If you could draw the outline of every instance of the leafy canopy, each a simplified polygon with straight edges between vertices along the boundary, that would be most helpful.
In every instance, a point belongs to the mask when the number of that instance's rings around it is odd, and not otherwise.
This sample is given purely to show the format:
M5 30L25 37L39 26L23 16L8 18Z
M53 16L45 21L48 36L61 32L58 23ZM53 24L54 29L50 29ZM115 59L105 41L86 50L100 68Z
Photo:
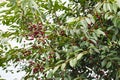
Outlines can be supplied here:
M0 4L0 8L7 8L0 11L0 19L3 25L9 26L8 30L4 32L0 31L1 40L0 41L0 66L6 69L11 61L15 64L15 66L22 64L20 71L22 70L26 72L26 76L23 77L26 80L31 78L36 80L40 79L45 80L82 80L86 79L90 80L94 79L105 80L119 80L120 78L120 21L120 11L119 0L65 0L67 1L61 0L10 0ZM22 45L19 47L16 46L12 48L10 43L8 42L13 40ZM26 63L24 64L20 62Z

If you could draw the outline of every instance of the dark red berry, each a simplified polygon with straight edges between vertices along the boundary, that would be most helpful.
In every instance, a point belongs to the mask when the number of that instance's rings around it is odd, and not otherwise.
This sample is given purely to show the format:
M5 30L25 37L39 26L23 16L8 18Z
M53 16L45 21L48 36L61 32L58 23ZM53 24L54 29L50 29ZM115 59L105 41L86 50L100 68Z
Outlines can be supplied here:
M36 73L40 70L38 68L34 68L33 71L33 73Z
M98 78L98 76L95 77Z
M99 71L99 72L102 76L104 73L103 71Z
M31 27L27 28L31 31L34 29Z
M41 59L44 61L46 61L46 58L44 57Z
M40 70L42 73L44 69L44 67L41 67Z
M36 35L40 32L36 31L35 30L34 35Z
M38 26L34 25L31 27L35 28Z
M51 59L53 57L50 55L49 54L48 59Z
M35 64L33 61L29 61L29 65L31 66Z
M42 31L39 33L42 35L46 34Z

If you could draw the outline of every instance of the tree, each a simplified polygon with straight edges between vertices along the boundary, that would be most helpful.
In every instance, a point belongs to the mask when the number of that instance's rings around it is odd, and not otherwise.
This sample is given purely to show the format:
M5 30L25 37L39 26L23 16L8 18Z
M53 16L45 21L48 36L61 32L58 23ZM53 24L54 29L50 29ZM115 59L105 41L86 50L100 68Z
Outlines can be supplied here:
M68 0L67 2L60 0L10 0L0 4L0 7L7 7L6 10L1 11L0 19L2 22L2 24L9 26L9 30L5 32L1 31L0 60L0 67L6 68L11 60L15 65L19 65L22 61L26 62L22 66L21 70L24 70L26 73L25 80L32 78L36 80L40 79L45 80L82 80L86 79L90 80L94 79L105 80L119 80L120 78L120 34L120 7L119 5L120 1L118 0ZM5 41L6 37L9 41L12 40L16 40L16 42L24 45L21 47L11 47L7 41Z

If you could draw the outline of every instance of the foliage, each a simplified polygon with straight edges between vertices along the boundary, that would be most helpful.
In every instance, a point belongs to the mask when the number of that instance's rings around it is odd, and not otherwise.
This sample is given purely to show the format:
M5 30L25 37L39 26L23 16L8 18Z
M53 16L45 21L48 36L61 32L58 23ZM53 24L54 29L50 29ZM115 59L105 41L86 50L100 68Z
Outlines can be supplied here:
M26 76L23 78L26 80L30 78L46 80L82 80L86 79L90 80L94 79L105 80L119 80L120 78L120 21L120 7L119 5L120 1L118 0L68 0L67 2L59 0L10 0L0 4L0 8L7 7L7 9L1 11L0 19L2 22L2 24L9 26L9 30L5 32L1 32L0 37L1 35L0 48L0 64L3 68L7 68L10 61L14 62L17 66L23 60L26 64L22 65L21 71L22 70L26 71ZM22 44L22 47L13 47L7 42L12 40L16 40L18 44ZM4 40L7 38L7 41Z

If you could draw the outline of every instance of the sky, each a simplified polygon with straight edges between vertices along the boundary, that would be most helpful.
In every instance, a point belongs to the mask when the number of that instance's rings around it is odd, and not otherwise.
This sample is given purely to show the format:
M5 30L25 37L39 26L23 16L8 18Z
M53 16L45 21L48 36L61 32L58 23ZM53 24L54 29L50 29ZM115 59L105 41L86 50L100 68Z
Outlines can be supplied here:
M16 70L17 72L17 68L14 68L13 66L9 66L11 67L8 67L8 69L13 69L14 70L14 74L10 73L12 72L5 73L7 72L0 67L0 74L1 78L5 79L6 80L21 80L21 79L25 74L25 72L21 72L17 73ZM0 24L0 30L4 31L8 31L7 30L8 27L6 26L2 26L4 25ZM19 45L17 44L13 42L12 41L13 45L14 46ZM6 0L0 0L0 3L4 1Z
M12 66L11 66L7 68L11 70L11 68L14 72L14 74L13 74L10 72L6 73L6 71L4 70L2 70L1 66L0 68L0 74L1 78L8 80L21 80L21 79L25 74L25 72L20 72L18 73L16 72L19 67L19 66L16 68L15 68ZM7 30L8 27L4 25L0 24L0 30L4 31L8 31ZM12 47L17 46L22 46L14 41L9 42L12 44Z

